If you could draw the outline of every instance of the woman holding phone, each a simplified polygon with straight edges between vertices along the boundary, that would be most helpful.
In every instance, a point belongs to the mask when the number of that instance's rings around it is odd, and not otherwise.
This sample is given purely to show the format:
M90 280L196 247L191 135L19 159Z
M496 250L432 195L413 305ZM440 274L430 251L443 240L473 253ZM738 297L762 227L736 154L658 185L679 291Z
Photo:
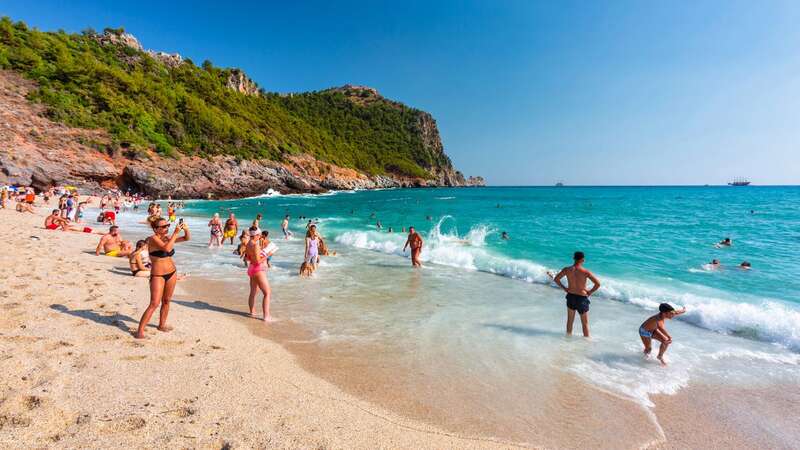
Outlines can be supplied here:
M151 222L154 234L146 240L151 261L150 284L150 303L141 318L135 337L140 340L145 337L144 330L151 318L156 308L160 307L159 323L157 330L167 332L173 329L166 324L169 311L169 306L178 277L176 267L172 258L175 252L174 244L178 242L185 242L190 240L190 232L187 226L182 222L178 224L170 235L169 230L170 224L166 219L160 218Z

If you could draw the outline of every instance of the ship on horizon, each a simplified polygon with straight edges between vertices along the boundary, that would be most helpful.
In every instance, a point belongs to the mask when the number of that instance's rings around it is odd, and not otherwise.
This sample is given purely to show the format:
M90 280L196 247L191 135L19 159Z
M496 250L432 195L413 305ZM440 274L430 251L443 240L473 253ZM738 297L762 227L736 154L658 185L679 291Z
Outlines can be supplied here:
M751 182L745 178L741 177L739 177L728 183L729 186L746 186L750 185Z

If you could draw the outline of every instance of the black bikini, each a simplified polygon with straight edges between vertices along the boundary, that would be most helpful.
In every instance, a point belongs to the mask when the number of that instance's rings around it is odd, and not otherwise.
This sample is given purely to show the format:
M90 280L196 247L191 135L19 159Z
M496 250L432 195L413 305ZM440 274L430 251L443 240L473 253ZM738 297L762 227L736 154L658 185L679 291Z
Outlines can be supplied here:
M162 250L158 250L149 252L149 255L152 257L162 258L171 257L175 254L175 250L173 249L168 252ZM162 277L165 282L172 278L172 276L176 274L176 271L170 272L172 273L161 275L155 275L151 274L151 278L154 277Z

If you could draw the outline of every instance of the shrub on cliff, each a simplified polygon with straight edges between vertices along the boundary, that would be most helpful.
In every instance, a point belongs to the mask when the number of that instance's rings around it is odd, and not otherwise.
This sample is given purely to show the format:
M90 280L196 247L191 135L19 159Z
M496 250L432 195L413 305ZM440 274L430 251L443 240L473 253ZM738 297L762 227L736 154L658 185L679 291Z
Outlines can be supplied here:
M443 152L427 148L417 128L421 112L381 98L358 104L341 92L325 91L289 96L268 93L248 96L227 88L225 83L232 70L215 67L207 60L198 68L189 59L178 65L167 65L148 53L115 41L101 41L92 29L80 34L39 31L5 17L0 20L0 68L18 71L38 83L38 89L30 94L30 99L45 105L50 118L73 126L108 130L117 144L136 149L152 148L164 155L182 154L205 156L224 154L244 158L264 158L280 160L287 154L308 153L322 160L372 174L390 173L427 178L431 169L451 166ZM107 29L119 35L125 32L121 29ZM362 92L355 94L364 98L370 95Z

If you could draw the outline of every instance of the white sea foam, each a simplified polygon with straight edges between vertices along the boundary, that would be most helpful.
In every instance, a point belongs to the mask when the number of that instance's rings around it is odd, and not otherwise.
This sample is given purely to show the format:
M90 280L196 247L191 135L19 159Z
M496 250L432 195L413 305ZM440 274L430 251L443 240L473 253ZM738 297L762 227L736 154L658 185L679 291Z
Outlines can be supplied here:
M660 303L665 302L678 306L687 306L688 312L679 319L712 331L779 344L794 351L800 351L800 328L795 324L800 323L800 311L773 299L766 299L752 303L733 302L725 299L722 292L697 287L697 293L627 280L620 280L603 277L603 285L596 295L605 298L638 306L648 310L656 311ZM425 262L455 267L467 270L486 272L526 282L553 285L552 280L548 274L549 268L528 260L510 258L496 254L484 247L485 238L495 230L483 225L475 226L462 238L456 231L444 233L441 227L452 218L445 216L429 231L421 258ZM349 231L336 236L336 242L354 247L402 256L409 256L402 248L406 238L403 234L392 234L375 231Z

